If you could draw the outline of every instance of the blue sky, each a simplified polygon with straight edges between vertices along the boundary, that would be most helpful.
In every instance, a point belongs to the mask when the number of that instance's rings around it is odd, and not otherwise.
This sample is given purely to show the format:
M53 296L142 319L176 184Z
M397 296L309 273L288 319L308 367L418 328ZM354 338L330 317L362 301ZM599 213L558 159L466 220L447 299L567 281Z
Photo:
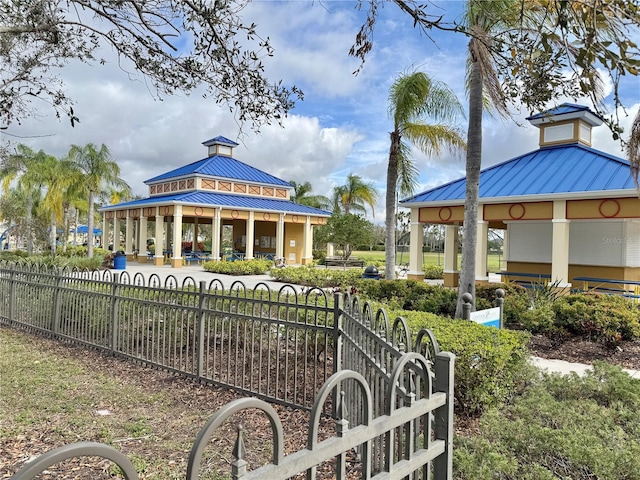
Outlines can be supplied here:
M456 33L432 31L436 44L414 29L412 23L395 5L388 3L381 9L374 37L374 47L359 75L353 75L360 62L347 55L365 15L364 11L357 12L354 1L261 1L250 2L243 13L247 20L256 22L261 36L270 38L276 54L265 61L269 77L289 85L295 84L304 91L304 98L284 121L284 128L268 125L257 135L245 125L243 137L229 110L197 94L155 99L141 78L131 78L121 70L112 54L103 52L109 61L105 66L70 63L61 73L69 93L75 100L74 110L82 121L74 129L65 121L60 122L44 105L39 117L11 127L9 133L26 138L11 138L55 155L64 156L71 144L106 143L121 168L123 177L138 195L146 195L145 180L177 167L206 157L206 149L200 143L220 134L242 144L233 152L235 158L286 180L311 181L315 193L329 195L335 185L343 183L347 174L354 173L376 184L381 197L373 221L384 223L384 190L391 123L387 111L388 89L398 74L418 69L449 85L465 105L464 76L466 39ZM524 119L530 112L513 108L514 120L485 119L483 127L483 168L536 149L539 132ZM464 158L427 158L416 151L414 159L420 170L419 192L464 176ZM625 79L622 91L629 115L622 120L627 130L640 105L640 80L636 77ZM594 147L623 157L620 147L604 126L594 130ZM448 1L427 8L452 20L460 15L464 2Z

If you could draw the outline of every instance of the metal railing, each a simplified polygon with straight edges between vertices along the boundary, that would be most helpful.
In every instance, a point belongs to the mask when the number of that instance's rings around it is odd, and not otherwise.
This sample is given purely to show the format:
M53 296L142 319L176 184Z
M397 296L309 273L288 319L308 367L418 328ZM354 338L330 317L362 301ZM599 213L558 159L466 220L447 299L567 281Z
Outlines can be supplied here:
M311 289L302 294L287 285L273 292L265 283L250 291L238 280L227 289L218 280L197 283L189 277L180 284L171 275L162 283L157 275L146 279L140 273L131 278L127 273L66 271L0 264L0 322L42 332L191 377L201 382L224 386L254 397L313 412L331 413L337 420L338 437L345 436L347 416L350 432L359 432L352 440L339 442L346 451L355 447L367 475L391 471L393 465L407 462L423 473L413 478L430 478L430 472L441 471L433 478L450 478L450 444L452 433L453 355L441 356L436 339L428 329L418 333L415 341L402 317L390 322L386 312L347 294L330 297L322 289ZM424 463L407 458L424 448L430 451ZM308 461L290 461L303 471L314 472ZM308 450L314 450L314 461L321 457L317 445L310 437ZM391 421L394 411L406 412ZM339 376L346 371L357 372L354 376ZM383 478L404 478L405 474ZM234 473L234 478L246 478L242 475ZM440 412L437 421L432 411Z

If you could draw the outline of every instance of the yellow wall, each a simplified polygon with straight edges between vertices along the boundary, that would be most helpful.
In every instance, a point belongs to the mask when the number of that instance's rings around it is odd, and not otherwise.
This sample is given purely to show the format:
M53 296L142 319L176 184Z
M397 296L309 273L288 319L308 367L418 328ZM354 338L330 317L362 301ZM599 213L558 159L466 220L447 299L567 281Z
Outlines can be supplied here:
M284 256L288 264L298 264L302 262L303 246L303 224L295 224L285 223L284 242ZM295 259L290 258L290 254L295 254ZM291 246L291 241L295 241L295 246Z
M588 277L640 281L640 267L617 267L601 266L579 265L569 265L569 280L575 288L581 286L582 282L578 281L574 281L574 277ZM507 262L505 271L516 272L551 274L551 264L547 263ZM509 276L508 280L531 280L531 278ZM504 281L508 277L503 277Z
M448 223L463 222L464 218L464 207L460 205L461 206L429 207L423 207L419 209L419 221L423 223L430 223L437 224Z
M602 199L580 200L573 200L567 201L567 219L591 219L614 218L640 218L640 198L634 197L632 198Z
M502 220L506 221L513 220L532 220L553 219L553 202L527 202L523 203L488 204L483 206L484 221Z
M255 222L255 230L254 232L255 238L261 241L261 237L265 236L270 237L276 237L276 222ZM269 247L263 247L260 243L258 246L254 245L254 251L258 252L267 253L275 253L277 249Z

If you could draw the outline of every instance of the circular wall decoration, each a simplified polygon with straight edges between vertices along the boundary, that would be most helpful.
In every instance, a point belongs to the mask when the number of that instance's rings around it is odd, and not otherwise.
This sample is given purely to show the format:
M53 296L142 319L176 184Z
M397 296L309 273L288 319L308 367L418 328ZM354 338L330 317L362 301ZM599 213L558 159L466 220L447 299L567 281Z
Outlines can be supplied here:
M154 215L153 208L147 207L145 210L145 214L148 218L149 217Z
M522 219L525 215L526 211L525 206L521 203L514 203L516 204L512 204L509 208L509 212L508 212L511 219L517 220Z
M293 215L292 217L292 221L293 223L297 223L299 219L297 215Z
M239 216L239 212L237 210L233 210L231 213L232 220L233 219L237 219Z
M163 213L165 216L169 215L170 211L170 207L168 206L164 206L163 209Z
M326 223L326 219L322 217L321 216L318 220L318 224L320 225L324 225Z
M270 219L270 214L267 212L266 212L263 214L263 218L265 221L269 221Z
M203 208L204 207L195 207L194 212L196 216L202 216L204 211Z
M440 220L445 221L449 221L452 217L452 209L449 207L441 207L438 213Z
M621 207L618 201L613 199L607 199L600 202L599 208L599 212L601 216L607 218L611 218L615 217L619 214Z

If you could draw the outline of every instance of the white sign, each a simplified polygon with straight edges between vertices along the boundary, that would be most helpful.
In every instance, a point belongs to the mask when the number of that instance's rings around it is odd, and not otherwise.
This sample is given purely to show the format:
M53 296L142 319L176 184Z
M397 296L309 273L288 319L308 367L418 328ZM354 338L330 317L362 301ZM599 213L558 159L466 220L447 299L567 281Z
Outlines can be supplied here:
M494 308L472 312L471 312L470 316L470 320L483 325L493 327L500 328L500 307L494 307Z

